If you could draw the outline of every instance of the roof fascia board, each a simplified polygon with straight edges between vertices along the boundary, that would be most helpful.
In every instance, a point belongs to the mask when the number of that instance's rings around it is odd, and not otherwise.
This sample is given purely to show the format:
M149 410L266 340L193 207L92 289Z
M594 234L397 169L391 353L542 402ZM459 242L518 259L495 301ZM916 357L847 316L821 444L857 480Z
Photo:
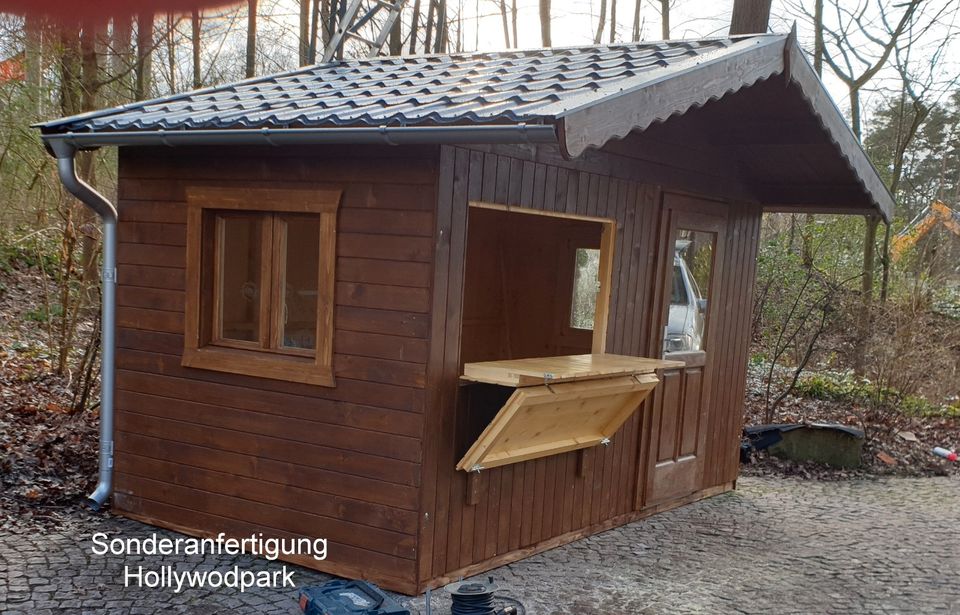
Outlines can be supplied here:
M574 158L589 148L599 148L612 138L622 138L634 130L643 130L658 121L664 121L674 114L680 114L761 80L782 73L784 65L784 36L757 37L757 42L732 52L720 53L707 60L692 58L690 63L665 71L656 79L644 82L633 88L627 88L616 94L595 93L589 100L560 114L561 145L565 155Z
M798 86L808 104L860 183L866 194L872 198L879 213L887 223L891 221L895 205L895 200L866 154L843 115L824 87L797 42L788 40L784 53L790 79Z

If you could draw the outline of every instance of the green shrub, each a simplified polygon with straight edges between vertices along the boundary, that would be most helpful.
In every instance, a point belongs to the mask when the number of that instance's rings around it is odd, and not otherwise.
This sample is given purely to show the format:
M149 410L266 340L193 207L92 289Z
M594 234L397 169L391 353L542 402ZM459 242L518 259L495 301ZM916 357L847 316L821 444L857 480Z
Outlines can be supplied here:
M816 374L801 378L794 388L794 394L801 397L847 403L877 406L896 410L906 415L925 417L960 417L960 404L935 404L924 398L916 395L905 395L895 389L879 386L864 379L858 379L847 373L840 374L827 372Z

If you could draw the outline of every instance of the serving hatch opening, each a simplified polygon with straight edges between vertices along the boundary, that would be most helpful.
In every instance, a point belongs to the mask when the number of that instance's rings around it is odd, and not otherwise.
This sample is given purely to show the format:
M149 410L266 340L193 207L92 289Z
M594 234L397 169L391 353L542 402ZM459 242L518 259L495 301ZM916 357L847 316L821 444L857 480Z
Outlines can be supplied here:
M605 349L616 225L614 220L472 202L469 210L461 338L462 384L458 401L458 469L468 471L494 467L606 443L637 408L658 382L653 372L674 362L606 354Z
M482 361L604 352L616 224L614 220L567 214L558 214L472 201L469 211L465 269L461 357L463 363Z

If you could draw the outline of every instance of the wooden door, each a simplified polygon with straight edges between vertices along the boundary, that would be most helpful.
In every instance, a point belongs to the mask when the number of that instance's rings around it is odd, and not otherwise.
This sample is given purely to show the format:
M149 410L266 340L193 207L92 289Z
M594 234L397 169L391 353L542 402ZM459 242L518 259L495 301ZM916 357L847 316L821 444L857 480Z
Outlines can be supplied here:
M716 345L720 325L716 307L720 304L718 282L724 262L723 248L726 228L727 206L723 203L667 193L664 198L654 324L657 328L651 338L658 342L658 346L650 349L651 355L684 362L683 367L663 371L651 404L652 409L648 424L646 485L637 492L640 507L654 505L693 493L701 488L704 474L707 418L711 405L710 377L718 356Z

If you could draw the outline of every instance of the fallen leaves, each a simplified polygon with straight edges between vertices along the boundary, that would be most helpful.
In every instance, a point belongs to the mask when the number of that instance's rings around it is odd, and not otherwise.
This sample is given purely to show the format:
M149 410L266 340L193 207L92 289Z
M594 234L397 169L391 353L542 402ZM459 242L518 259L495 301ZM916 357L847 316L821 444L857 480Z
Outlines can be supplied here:
M882 451L878 451L876 454L876 458L880 461L888 466L896 466L898 463L896 459L888 454Z
M952 464L933 455L931 451L935 445L950 448L960 446L960 419L953 417L922 417L893 412L880 412L846 403L787 396L779 410L775 422L782 423L819 422L844 424L864 430L866 435L862 454L863 466L859 471L839 470L812 463L779 460L767 454L756 455L757 463L740 466L744 474L771 474L822 479L836 479L854 476L877 475L926 476L952 474L960 474L960 464ZM755 425L764 423L764 389L761 375L752 365L748 373L745 406L745 425Z
M96 479L98 460L98 414L95 410L71 414L72 391L68 379L52 373L50 355L43 329L21 317L23 312L36 307L40 282L35 271L17 271L12 274L0 273L0 280L9 290L0 300L0 526L6 517L16 517L21 520L47 519L51 508L75 503L91 489Z

